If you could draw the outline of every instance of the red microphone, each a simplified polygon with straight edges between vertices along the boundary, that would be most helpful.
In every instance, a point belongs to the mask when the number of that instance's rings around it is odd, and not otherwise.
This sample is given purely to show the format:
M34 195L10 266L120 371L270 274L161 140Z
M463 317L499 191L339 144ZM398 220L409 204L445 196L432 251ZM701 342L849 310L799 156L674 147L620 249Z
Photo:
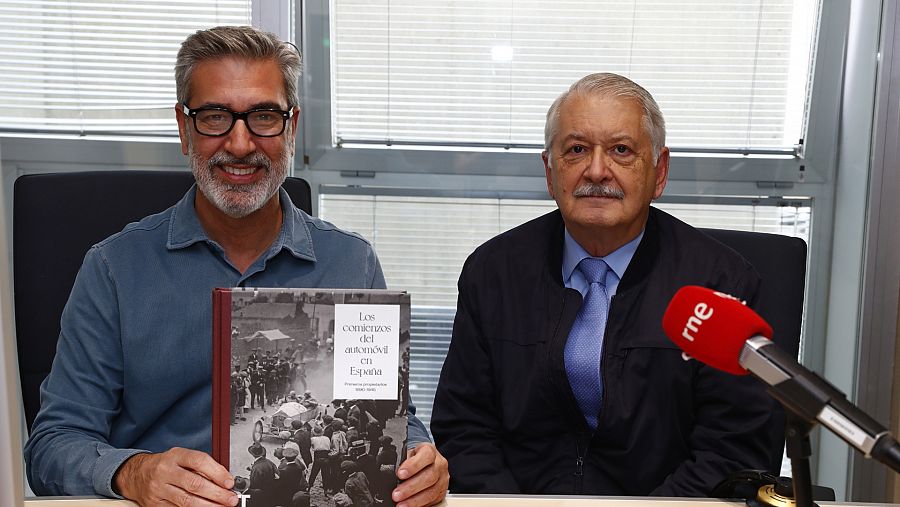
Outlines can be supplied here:
M848 401L843 393L816 374L797 363L796 359L781 350L770 339L773 330L760 316L735 297L700 286L685 286L677 291L667 308L663 318L663 328L667 336L688 355L714 368L737 375L745 375L749 372L770 386L768 391L789 410L810 423L819 422L864 454L884 463L894 470L900 473L900 446L883 426Z
M772 337L772 328L757 314L735 297L698 286L684 286L676 293L667 308L663 318L663 327L666 335L688 355L710 366L735 375L745 375L749 372L739 362L739 356L746 343L748 338L755 336Z

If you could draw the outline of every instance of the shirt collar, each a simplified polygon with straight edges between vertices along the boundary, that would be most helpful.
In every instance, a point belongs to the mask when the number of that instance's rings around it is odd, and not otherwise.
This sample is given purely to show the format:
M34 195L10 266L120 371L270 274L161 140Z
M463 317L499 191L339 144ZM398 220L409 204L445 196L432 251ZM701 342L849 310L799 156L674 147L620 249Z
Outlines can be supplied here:
M283 188L279 188L279 197L283 215L283 221L281 231L271 247L267 258L271 258L283 249L287 249L295 257L312 261L316 260L311 234L306 222L306 214L292 205L290 197ZM172 250L182 249L199 242L205 242L214 243L208 236L199 221L194 205L197 188L195 183L176 205L172 209L168 234L167 249Z
M621 280L644 235L644 228L635 238L608 255L600 258L606 262L612 272ZM564 229L564 236L563 261L562 265L564 283L568 284L574 271L583 258L593 257L570 235L568 229Z

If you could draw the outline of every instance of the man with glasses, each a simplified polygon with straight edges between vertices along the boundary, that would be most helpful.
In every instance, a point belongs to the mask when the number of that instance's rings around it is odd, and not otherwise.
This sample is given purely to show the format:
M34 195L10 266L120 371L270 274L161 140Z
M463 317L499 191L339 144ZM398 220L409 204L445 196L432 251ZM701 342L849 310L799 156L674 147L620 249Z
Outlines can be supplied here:
M29 482L37 494L121 496L145 504L204 505L236 505L239 499L230 489L235 479L206 453L211 448L211 288L232 286L382 288L386 283L372 246L360 237L297 210L281 186L291 166L298 118L300 57L294 48L270 34L247 27L221 27L194 33L183 43L176 62L177 118L183 154L187 155L197 184L172 208L137 222L90 248L62 316L58 350L51 373L41 387L42 404L25 451ZM420 422L412 415L409 428L410 456L397 470L402 482L391 496L401 506L429 505L443 498L448 480L446 461L437 452Z

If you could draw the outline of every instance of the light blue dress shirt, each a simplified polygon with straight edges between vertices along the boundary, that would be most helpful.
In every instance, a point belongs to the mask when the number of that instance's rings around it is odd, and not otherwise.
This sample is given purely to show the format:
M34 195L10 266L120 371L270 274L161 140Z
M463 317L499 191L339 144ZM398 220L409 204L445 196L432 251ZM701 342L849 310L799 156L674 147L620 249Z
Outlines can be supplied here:
M226 259L223 249L206 235L194 211L195 186L176 205L161 213L144 218L92 247L87 253L61 318L61 333L52 371L41 387L42 405L25 448L28 479L33 490L39 495L92 495L115 496L111 478L126 459L139 452L162 452L174 446L211 451L211 355L212 289L216 287L279 287L384 288L386 282L372 246L357 234L345 232L294 207L285 191L279 190L283 213L283 227L270 249L242 274ZM430 441L423 424L412 416L409 425L409 444Z
M578 290L584 298L589 288L589 283L581 272L576 269L581 260L591 256L570 234L566 228L564 234L562 276L565 287ZM620 281L632 259L644 234L643 229L638 236L610 254L601 258L606 262L610 269L606 277L606 289L610 302L615 294Z

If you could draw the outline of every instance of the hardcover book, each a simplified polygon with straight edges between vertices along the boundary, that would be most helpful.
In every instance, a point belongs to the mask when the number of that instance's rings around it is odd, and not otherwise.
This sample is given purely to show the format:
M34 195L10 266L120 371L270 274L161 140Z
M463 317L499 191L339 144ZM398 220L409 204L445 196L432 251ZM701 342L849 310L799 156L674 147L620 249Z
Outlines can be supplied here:
M394 505L389 495L397 484L396 469L406 452L409 356L410 296L405 292L381 290L258 288L225 288L213 290L213 401L212 456L236 477L234 489L242 496L240 505L256 507L281 506Z

